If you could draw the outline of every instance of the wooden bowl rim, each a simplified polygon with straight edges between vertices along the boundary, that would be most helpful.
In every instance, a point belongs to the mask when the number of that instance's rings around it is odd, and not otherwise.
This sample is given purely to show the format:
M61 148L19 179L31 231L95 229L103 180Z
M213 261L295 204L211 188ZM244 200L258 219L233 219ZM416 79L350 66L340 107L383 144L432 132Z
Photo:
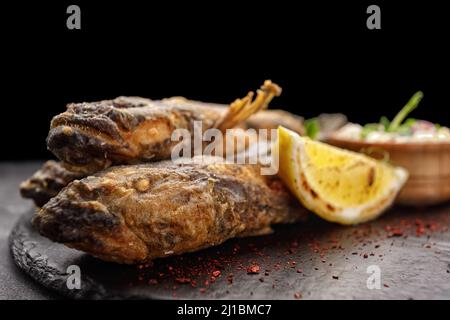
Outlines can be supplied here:
M339 138L334 136L330 136L324 141L332 145L337 144L343 144L355 147L360 149L372 147L383 148L390 150L409 151L424 151L422 150L431 151L450 151L450 141L428 142L424 141L404 142L371 142L348 139Z

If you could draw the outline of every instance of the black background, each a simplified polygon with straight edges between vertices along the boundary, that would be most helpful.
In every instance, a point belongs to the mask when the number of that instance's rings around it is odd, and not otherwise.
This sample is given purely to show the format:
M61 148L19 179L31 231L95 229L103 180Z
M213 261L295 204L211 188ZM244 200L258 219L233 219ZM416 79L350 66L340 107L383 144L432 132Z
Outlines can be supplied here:
M449 35L450 23L444 7L438 1L413 4L409 2L386 3L382 2L316 1L309 3L293 1L215 1L154 2L150 1L72 1L18 3L2 8L3 95L1 129L2 147L0 159L9 160L51 158L52 154L46 150L45 139L52 116L63 111L67 102L91 101L123 95L138 95L155 99L175 95L182 95L192 99L228 103L259 87L265 79L271 79L283 87L283 94L272 103L272 107L280 107L309 118L321 112L343 112L354 122L373 122L383 115L392 118L416 90L424 90L425 97L414 116L450 126L449 95ZM81 8L82 30L67 30L66 25L66 7L77 3ZM381 8L382 30L367 30L366 25L366 7L377 3Z

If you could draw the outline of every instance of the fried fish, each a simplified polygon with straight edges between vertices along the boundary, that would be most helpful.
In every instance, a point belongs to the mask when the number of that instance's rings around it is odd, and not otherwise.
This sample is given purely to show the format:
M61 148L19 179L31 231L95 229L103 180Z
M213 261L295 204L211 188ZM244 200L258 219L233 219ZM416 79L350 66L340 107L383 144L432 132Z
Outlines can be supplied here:
M71 181L85 177L90 173L94 173L96 169L90 166L89 170L79 170L80 167L68 165L63 165L63 162L48 161L31 177L22 183L20 187L21 195L25 198L31 198L39 208L46 203ZM234 127L239 127L243 129L275 129L281 125L302 135L304 134L303 125L303 118L282 110L263 110L252 115L246 120L240 123L233 123ZM184 98L176 97L167 99L170 103L199 104L201 102L193 102ZM97 131L85 131L85 139L90 133L92 136L92 141L96 139ZM227 107L225 105L214 105L214 107L224 111ZM69 145L64 145L67 151L73 148ZM231 126L231 122L225 123L221 125ZM75 168L76 171L67 170L67 167L71 168ZM100 148L102 145L96 145ZM64 137L59 139L66 139Z
M84 251L103 260L129 264L190 252L217 245L231 238L270 233L272 224L293 222L304 219L306 212L289 193L277 177L260 175L260 165L242 165L226 163L220 157L205 157L200 163L194 158L183 164L166 161L136 165L116 166L80 180L73 181L39 211L33 220L33 224L42 235L54 241L63 243L69 247Z
M275 84L267 80L261 88L254 100L252 91L244 99L238 99L227 108L220 105L193 101L182 98L171 98L156 101L137 97L120 97L115 99L89 103L79 103L69 104L65 112L56 116L52 119L49 133L47 139L47 146L63 163L65 167L72 171L92 173L110 166L120 164L134 164L143 162L161 160L170 158L172 149L178 142L171 139L172 133L177 129L185 129L194 134L194 121L201 121L203 131L212 128L223 130L231 128L244 121L254 113L266 109L270 101L281 93L281 89Z

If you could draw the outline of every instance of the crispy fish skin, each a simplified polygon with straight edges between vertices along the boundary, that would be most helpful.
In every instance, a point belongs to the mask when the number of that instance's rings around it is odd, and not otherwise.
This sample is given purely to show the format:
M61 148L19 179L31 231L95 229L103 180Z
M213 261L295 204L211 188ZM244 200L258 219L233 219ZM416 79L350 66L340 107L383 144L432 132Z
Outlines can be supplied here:
M86 175L66 170L59 162L49 160L43 164L43 166L28 179L20 184L20 189L21 195L25 198L30 198L35 202L36 206L40 207L47 203L49 199L55 196L68 184L74 180L83 178Z
M49 134L47 138L47 146L59 159L64 161L67 168L76 171L94 172L114 164L129 164L153 160L168 159L172 148L179 141L171 141L171 134L176 129L186 129L192 132L194 121L202 121L205 129L210 128L227 110L216 105L196 103L186 103L181 100L173 101L153 101L148 99L136 97L120 97L113 100L106 100L98 102L68 104L66 112L52 118Z
M47 146L70 170L91 173L118 164L134 164L149 161L169 159L172 149L178 142L171 139L173 132L177 129L186 129L192 134L195 129L195 121L201 121L203 131L212 128L216 128L222 131L234 127L244 121L254 113L265 110L272 99L281 94L281 88L267 79L257 92L255 99L253 92L249 92L245 98L235 100L228 109L216 104L198 102L176 97L157 101L136 97L120 97L113 100L106 100L97 102L69 104L66 111L52 119L49 134L47 138Z
M274 176L261 176L259 165L241 165L224 163L222 158L210 157L197 164L194 159L188 163L178 164L168 161L144 164L112 167L92 176L71 183L41 209L33 219L33 224L42 235L52 240L83 251L104 260L120 263L131 264L158 258L190 252L217 245L233 237L245 236L269 233L271 224L295 222L305 217L306 212L287 191L281 181Z

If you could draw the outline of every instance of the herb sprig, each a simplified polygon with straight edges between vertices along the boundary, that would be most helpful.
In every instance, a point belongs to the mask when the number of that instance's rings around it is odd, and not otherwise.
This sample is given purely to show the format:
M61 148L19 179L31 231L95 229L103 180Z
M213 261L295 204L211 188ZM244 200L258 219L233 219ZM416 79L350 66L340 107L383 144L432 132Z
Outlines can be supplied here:
M378 123L372 123L366 124L363 128L361 132L361 138L364 139L372 132L382 129L386 132L394 132L398 133L402 135L410 135L412 132L412 126L417 120L413 118L406 118L413 110L417 108L419 104L423 97L423 91L418 91L413 95L407 103L397 114L391 122L387 117L383 116Z
M304 122L305 133L309 138L314 139L318 136L320 129L320 127L319 122L317 117L313 117L315 118L306 119Z

